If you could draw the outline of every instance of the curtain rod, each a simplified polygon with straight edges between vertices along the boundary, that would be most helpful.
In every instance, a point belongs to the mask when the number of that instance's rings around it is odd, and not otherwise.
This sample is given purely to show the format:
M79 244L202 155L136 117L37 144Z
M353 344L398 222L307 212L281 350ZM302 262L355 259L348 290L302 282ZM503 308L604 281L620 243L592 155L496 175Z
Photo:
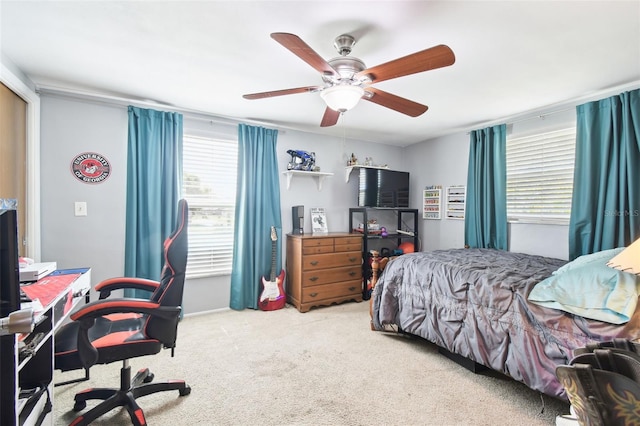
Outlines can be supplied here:
M535 119L543 119L548 116L564 112L575 109L575 105L571 107L568 107L556 110L541 113L531 116L523 117L519 119L514 119L507 122L507 124L513 124L527 121Z
M127 97L74 89L62 88L53 86L39 85L36 89L36 93L42 93L68 97L78 99L89 100L109 105L126 106L133 104L139 106L167 109L182 114L190 119L206 121L213 124L230 125L235 125L244 123L270 127L275 128L282 133L287 133L281 126L275 126L271 123L254 120L247 120L210 114L203 111L185 108L177 108L171 105L151 100L144 100L128 98Z

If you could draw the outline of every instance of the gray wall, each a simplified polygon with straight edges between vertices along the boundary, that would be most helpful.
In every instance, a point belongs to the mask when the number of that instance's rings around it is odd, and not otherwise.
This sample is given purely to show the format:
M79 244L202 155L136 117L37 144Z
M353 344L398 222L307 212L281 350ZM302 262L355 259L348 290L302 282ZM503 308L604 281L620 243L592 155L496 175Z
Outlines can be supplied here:
M94 284L105 278L122 275L124 267L125 200L126 168L127 108L46 96L41 96L41 103L41 241L41 261L57 261L59 268L91 267ZM103 183L90 185L79 181L71 174L71 163L76 155L88 151L100 153L110 161L112 173ZM74 201L86 201L88 216L76 217L74 213Z
M287 130L278 136L278 159L281 171L285 170L291 156L285 152L289 149L299 149L316 153L316 163L322 171L335 174L325 179L321 190L318 190L316 178L293 176L289 190L286 186L286 178L282 174L280 180L283 229L285 233L292 232L291 206L302 204L305 208L305 233L311 233L311 224L308 211L313 207L323 207L327 215L328 228L330 232L348 232L348 208L357 206L357 172L352 173L347 183L345 169L349 157L353 152L361 163L367 157L372 157L375 164L383 163L396 170L408 170L402 159L402 149L393 146L334 138L308 133L301 133Z
M411 194L413 205L421 210L423 190L426 186L441 185L443 189L453 185L466 185L469 137L463 133L439 138L405 148L404 154L408 168L411 172ZM460 248L464 246L464 221L447 219L433 220L423 220L420 215L419 224L419 233L422 251L429 251L444 248Z
M41 187L42 261L57 261L60 268L92 266L94 284L106 278L123 274L124 266L127 120L127 106L49 94L44 94L41 103ZM405 148L324 136L285 129L278 133L278 150L283 230L285 234L292 231L291 206L305 205L305 232L310 233L309 208L324 207L327 213L328 227L331 232L348 232L348 208L357 205L357 180L355 172L346 183L345 168L348 159L353 152L362 163L366 157L372 157L375 164L387 164L391 169L409 171L411 175L412 207L420 210L422 190L426 185L439 184L443 186L465 184L468 152L468 134L464 132L431 140ZM510 250L568 258L567 226L551 225L519 224L510 226ZM188 280L185 289L185 313L195 313L228 307L230 276ZM419 224L422 251L462 246L464 242L464 221L443 219L433 221L420 219ZM71 161L76 155L88 151L99 152L111 162L112 172L111 177L101 184L89 185L76 180L70 172ZM322 190L318 189L316 178L294 176L289 187L283 174L290 159L287 149L298 149L315 152L320 171L334 173L325 179ZM236 124L187 116L185 120L185 132L205 136L237 138ZM529 120L514 124L510 131L518 135L539 130L553 130L573 121L573 110L542 120ZM86 217L74 217L74 201L86 201L88 213ZM393 227L393 219L377 212L378 219Z
M42 98L41 147L42 261L57 261L60 268L91 266L94 284L106 278L123 275L124 269L127 121L127 106L49 94L44 94ZM344 171L347 159L353 152L363 159L367 156L383 160L389 167L406 170L402 160L402 150L396 147L328 137L284 129L278 135L278 151L283 229L285 234L292 230L291 206L305 205L305 231L310 232L311 228L308 211L312 207L325 207L330 232L346 232L348 228L348 208L356 205L357 183L353 178L347 184ZM224 308L228 307L230 276L188 280L185 287L184 306L186 314ZM71 160L77 155L88 151L100 153L111 162L112 174L104 183L90 185L77 181L70 171ZM284 174L290 156L285 152L289 149L300 149L315 152L322 171L335 174L326 179L320 192L313 177L294 177L288 190ZM202 136L226 137L237 138L237 125L186 116L185 121L185 132ZM74 201L86 201L88 216L76 217L74 213Z

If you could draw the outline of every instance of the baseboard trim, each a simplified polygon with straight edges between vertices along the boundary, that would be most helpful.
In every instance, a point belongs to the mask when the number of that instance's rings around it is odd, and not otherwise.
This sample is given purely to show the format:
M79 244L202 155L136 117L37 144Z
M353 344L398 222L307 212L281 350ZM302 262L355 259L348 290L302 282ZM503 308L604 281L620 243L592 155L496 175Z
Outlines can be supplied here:
M187 314L184 315L184 318L188 318L215 313L227 311L231 310L230 309L229 307L224 307L226 308L220 308L211 310L203 311L196 312Z

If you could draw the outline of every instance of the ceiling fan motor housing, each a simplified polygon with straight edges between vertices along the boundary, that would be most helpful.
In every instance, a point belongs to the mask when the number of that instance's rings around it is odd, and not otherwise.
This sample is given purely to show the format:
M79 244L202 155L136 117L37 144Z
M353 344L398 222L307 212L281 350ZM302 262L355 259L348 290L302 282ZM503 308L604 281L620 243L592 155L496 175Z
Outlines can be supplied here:
M347 34L343 34L335 38L334 46L338 52L341 56L346 56L350 54L355 43L355 38L352 36Z
M322 76L326 83L337 83L346 80L353 80L355 74L366 69L366 67L363 61L357 58L348 56L343 56L334 58L328 61L329 65L341 76L337 79L333 76ZM353 81L354 83L359 84L360 82Z

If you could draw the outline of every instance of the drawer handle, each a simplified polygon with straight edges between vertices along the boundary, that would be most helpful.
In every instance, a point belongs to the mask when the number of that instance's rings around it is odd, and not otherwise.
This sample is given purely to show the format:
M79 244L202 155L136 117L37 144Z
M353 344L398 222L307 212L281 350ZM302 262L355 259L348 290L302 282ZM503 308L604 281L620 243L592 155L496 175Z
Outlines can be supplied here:
M356 257L350 257L349 260L350 262L354 262L355 261L359 259Z
M315 266L320 262L318 261L312 261L309 263L313 266Z
M315 297L319 294L317 293L313 292L315 293L310 293L309 296L311 297Z
M357 272L353 271L350 271L349 274L351 276L357 275Z
M356 287L354 286L350 287L349 288L350 291L355 291Z
M312 276L314 277L310 277L309 280L310 281L314 282L318 280L320 278L316 276Z

